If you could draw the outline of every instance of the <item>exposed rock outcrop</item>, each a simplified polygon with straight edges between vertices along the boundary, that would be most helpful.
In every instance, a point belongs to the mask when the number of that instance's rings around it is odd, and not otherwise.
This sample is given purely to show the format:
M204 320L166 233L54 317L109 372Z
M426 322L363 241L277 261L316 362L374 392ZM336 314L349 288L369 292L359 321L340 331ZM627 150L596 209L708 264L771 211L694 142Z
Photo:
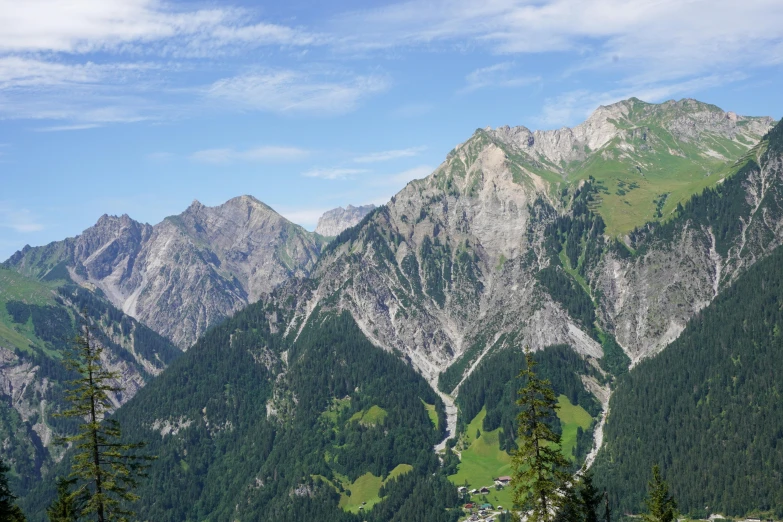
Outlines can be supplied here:
M315 232L326 237L336 236L341 232L346 229L356 225L368 214L377 207L373 204L355 207L349 204L346 208L339 207L326 212L319 219Z

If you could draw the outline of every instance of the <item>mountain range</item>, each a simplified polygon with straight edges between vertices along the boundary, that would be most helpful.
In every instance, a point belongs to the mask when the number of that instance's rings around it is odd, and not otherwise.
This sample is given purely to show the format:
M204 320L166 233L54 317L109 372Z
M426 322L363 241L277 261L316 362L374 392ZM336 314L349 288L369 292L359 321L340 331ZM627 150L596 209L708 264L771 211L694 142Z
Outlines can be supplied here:
M639 473L621 487L618 473L627 478L629 462L648 470L655 453L633 453L625 441L641 421L630 412L668 407L671 396L656 397L657 406L632 398L634 382L652 371L663 382L666 373L653 363L694 336L692 323L720 308L743 279L758 281L783 240L783 128L769 117L743 117L694 100L650 104L632 99L602 107L576 128L533 132L523 127L478 130L425 179L412 181L385 206L340 208L324 215L314 234L294 225L254 198L244 195L212 209L195 202L184 212L153 226L107 215L78 237L15 253L0 272L41 288L42 299L65 299L63 292L90 294L124 321L137 321L188 352L154 367L165 370L116 413L137 438L149 439L158 456L139 512L148 520L254 519L265 514L275 520L355 520L360 506L370 520L399 520L416 511L422 490L432 498L426 520L450 520L459 501L450 484L471 476L469 459L490 457L499 476L513 447L515 369L523 346L535 351L572 418L560 418L575 464L596 462L597 481L624 492L617 505L632 513L639 506L633 491L645 488ZM735 516L775 508L775 498L760 500L723 491L708 498L714 511ZM708 458L681 448L663 469L683 470L686 459ZM782 473L781 464L742 468L756 480ZM28 495L27 506L42 505L52 490L44 483ZM701 508L707 497L690 487L684 508ZM27 363L21 345L3 375ZM783 441L773 428L759 455ZM715 361L714 380L728 371ZM676 445L676 433L663 433L663 440ZM768 401L758 405L763 411L775 407ZM441 452L442 468L431 449Z

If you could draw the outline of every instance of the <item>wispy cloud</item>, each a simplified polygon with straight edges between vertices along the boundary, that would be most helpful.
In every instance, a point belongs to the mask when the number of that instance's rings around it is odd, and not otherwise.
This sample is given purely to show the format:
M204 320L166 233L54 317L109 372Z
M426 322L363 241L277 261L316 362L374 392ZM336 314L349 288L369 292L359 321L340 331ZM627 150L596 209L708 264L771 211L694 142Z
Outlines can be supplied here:
M388 161L403 158L415 156L424 151L426 147L421 146L402 149L390 150L371 153L358 156L352 160L356 163L375 163Z
M361 101L369 96L386 90L389 86L388 80L384 77L376 75L344 75L336 76L315 72L299 71L287 69L278 69L256 72L219 80L211 85L205 93L210 97L226 101L239 107L278 113L294 113L337 114L347 112L356 108Z
M428 165L422 165L397 173L390 175L378 177L373 184L377 186L395 186L401 188L411 181L418 179L422 179L430 175L434 169Z
M38 132L56 132L67 131L86 130L100 127L103 125L96 123L86 123L84 124L61 125L36 128L35 130Z
M0 202L0 228L7 228L19 233L28 233L43 230L44 226L37 219L32 212L24 208L19 208L7 202Z
M258 47L272 47L278 49L308 49L328 42L328 37L299 28L259 20L252 10L232 7L194 8L158 0L26 0L0 0L0 100L0 118L65 120L67 124L50 126L40 130L75 130L86 125L171 119L178 113L187 112L186 106L203 105L203 98L199 97L193 84L176 86L171 82L181 68L210 69L209 60L228 55L239 56ZM163 105L160 100L176 89L180 95L171 103L178 108Z
M369 50L393 47L473 44L486 47L498 54L512 54L568 51L582 57L581 61L599 69L609 67L661 80L686 77L720 69L765 65L783 62L783 26L779 22L783 17L783 4L777 0L756 0L752 2L737 2L733 0L663 0L652 2L629 0L545 0L538 2L514 0L495 0L478 4L470 0L417 0L396 3L347 13L335 19L334 26L347 35L341 42L344 47Z
M152 152L154 153L149 153L144 156L144 158L150 161L157 162L166 162L170 160L175 158L175 154L168 152Z
M494 65L474 70L465 77L466 85L458 91L458 94L466 94L483 88L518 87L526 86L541 81L541 77L536 75L525 76L514 73L514 62L503 62Z
M304 208L294 209L282 207L282 209L275 207L276 211L287 219L292 222L308 228L313 228L317 223L319 218L326 212L333 208Z
M391 118L406 119L420 117L428 114L433 111L433 106L428 103L409 103L395 108L390 113Z
M252 21L247 11L235 8L188 9L157 0L73 0L66 2L58 0L0 0L0 24L3 28L0 38L0 52L46 52L85 53L99 51L123 51L136 44L157 47L157 52L177 55L213 52L218 48L239 43L247 45L279 45L290 46L313 45L324 38L296 28L269 23Z
M329 180L346 179L361 174L369 173L370 171L366 169L344 168L340 168L336 168L312 169L301 174L306 177L326 179Z
M294 161L304 159L310 155L310 151L298 147L278 146L261 146L245 150L237 150L230 148L226 148L206 149L195 152L190 156L192 160L205 163L220 164L236 161L257 162L271 162Z

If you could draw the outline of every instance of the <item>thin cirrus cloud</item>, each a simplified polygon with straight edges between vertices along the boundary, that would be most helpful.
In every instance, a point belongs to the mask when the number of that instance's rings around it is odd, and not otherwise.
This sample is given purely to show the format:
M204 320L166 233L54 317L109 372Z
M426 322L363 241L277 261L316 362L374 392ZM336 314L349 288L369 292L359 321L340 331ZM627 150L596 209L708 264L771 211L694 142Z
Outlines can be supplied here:
M133 45L145 45L147 50L157 45L156 52L174 55L198 55L210 54L222 47L236 44L301 46L317 44L323 37L295 28L269 23L250 23L246 11L236 8L183 9L158 0L72 0L68 2L57 0L0 0L0 25L4 28L0 36L0 52L43 52L84 53L100 51L140 50Z
M248 162L281 162L302 160L306 158L310 155L310 151L298 147L276 146L262 146L244 150L238 150L231 148L224 148L206 149L194 152L190 157L192 160L203 163L216 164L222 164L239 161Z
M520 87L530 85L541 81L541 76L529 76L519 75L514 72L514 62L502 62L491 66L477 69L468 74L465 78L466 82L465 86L458 91L458 94L465 94L486 88L501 88Z
M0 0L0 100L0 118L70 120L65 125L53 125L35 130L54 131L79 129L91 124L123 123L150 120L173 119L204 100L196 96L178 96L172 106L163 106L160 95L169 91L190 94L199 89L191 84L177 84L177 72L181 70L207 70L212 66L206 61L226 55L239 56L254 48L275 46L278 50L311 48L328 43L328 37L299 28L256 20L252 10L234 7L193 8L159 0L27 0L23 2ZM357 83L352 93L348 88L342 99L335 90L315 101L334 107L350 108L357 98L355 91L362 86ZM308 100L306 95L293 102Z
M367 169L345 168L338 168L319 168L308 170L302 174L304 177L317 178L329 180L342 180L350 178L360 174L365 174L371 172Z
M358 156L353 159L353 162L358 163L375 163L389 161L404 158L416 156L426 149L426 147L420 146L403 149L390 150L371 153Z
M657 102L683 94L737 82L747 78L743 73L734 73L725 75L709 75L695 78L680 82L648 84L643 83L635 85L631 84L606 92L597 92L584 89L568 91L546 99L541 112L535 119L541 124L548 127L555 127L572 124L585 119L597 106L610 104L632 97L636 97L649 102Z
M211 98L228 102L239 107L278 113L294 113L301 112L327 114L337 114L347 112L356 108L360 102L371 95L385 91L389 86L388 80L384 77L376 75L350 75L337 77L327 74L286 69L276 69L241 75L216 81L206 91L206 95Z
M431 174L434 169L428 165L421 165L392 175L382 177L376 181L376 185L381 186L385 185L392 186L398 186L402 187L411 181L425 178Z
M39 222L32 212L27 209L17 207L7 202L0 202L0 228L10 229L18 233L29 233L43 230L44 226Z
M783 4L778 0L755 0L751 3L732 0L663 0L652 2L632 0L546 0L539 2L500 0L478 4L470 0L415 0L355 11L336 17L333 22L335 30L349 33L339 44L347 48L371 49L442 45L463 45L467 40L502 55L554 52L569 52L580 58L579 62L595 68L618 67L630 74L657 80L673 79L738 67L750 67L781 63L783 59L783 26L779 22L783 17Z

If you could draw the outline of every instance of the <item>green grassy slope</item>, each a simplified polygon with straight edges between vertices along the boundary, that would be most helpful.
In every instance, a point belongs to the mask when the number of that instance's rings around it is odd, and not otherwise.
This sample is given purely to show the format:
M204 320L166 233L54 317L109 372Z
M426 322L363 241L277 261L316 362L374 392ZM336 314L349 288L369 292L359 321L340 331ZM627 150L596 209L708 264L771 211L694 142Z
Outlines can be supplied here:
M486 417L486 408L482 408L478 415L467 425L459 441L458 445L461 461L456 474L449 476L449 480L457 486L468 484L469 489L479 489L486 486L490 488L490 493L482 496L476 496L471 500L483 502L484 496L493 505L512 506L512 488L495 489L494 481L497 477L513 475L511 457L508 452L500 449L500 436L502 427L488 432L484 428L484 421ZM557 413L561 428L561 450L569 459L574 460L573 451L576 445L578 428L587 430L593 421L589 413L580 406L572 404L563 394L558 399L559 408Z
M620 103L625 107L625 114L617 119L608 118L606 125L614 128L614 136L597 150L585 149L585 157L566 163L554 164L542 155L533 158L527 151L502 142L481 129L467 143L469 151L486 146L491 142L506 153L507 165L517 183L532 187L531 174L549 184L549 195L557 199L584 181L592 178L601 191L592 209L604 219L607 234L613 237L621 236L648 222L664 220L673 214L676 208L707 188L715 186L740 168L735 164L758 143L764 133L754 127L752 131L747 120L740 120L732 131L724 126L726 115L719 107L690 100L673 103L651 104L633 98ZM460 172L451 165L443 173Z

